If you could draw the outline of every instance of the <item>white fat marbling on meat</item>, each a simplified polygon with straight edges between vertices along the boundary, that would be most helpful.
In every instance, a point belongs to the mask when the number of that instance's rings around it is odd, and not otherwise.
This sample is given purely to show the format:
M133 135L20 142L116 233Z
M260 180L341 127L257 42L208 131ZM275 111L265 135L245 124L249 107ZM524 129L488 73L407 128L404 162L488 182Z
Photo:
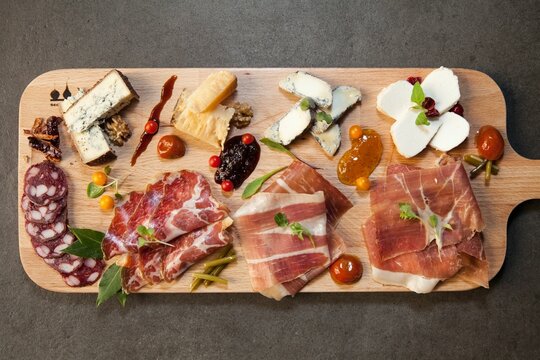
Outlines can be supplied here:
M66 283L70 286L79 286L80 284L80 280L76 277L72 275L71 275L66 278Z
M372 266L372 279L384 285L402 286L417 293L428 293L433 290L439 281L444 279L426 278L422 276L407 273L387 271Z
M36 252L40 257L44 258L48 256L50 252L49 248L43 245L35 248Z
M100 273L98 272L93 272L92 274L88 276L87 281L88 282L92 283L95 282L100 275Z
M36 187L36 191L35 194L38 198L39 197L48 192L48 189L46 185L40 184Z
M254 214L284 207L301 203L308 205L311 203L317 203L324 202L324 194L321 190L313 194L305 194L293 193L286 197L281 196L284 194L274 193L258 193L251 198L249 202L245 203L242 207L238 209L234 216L237 217ZM280 196L280 203L272 200Z

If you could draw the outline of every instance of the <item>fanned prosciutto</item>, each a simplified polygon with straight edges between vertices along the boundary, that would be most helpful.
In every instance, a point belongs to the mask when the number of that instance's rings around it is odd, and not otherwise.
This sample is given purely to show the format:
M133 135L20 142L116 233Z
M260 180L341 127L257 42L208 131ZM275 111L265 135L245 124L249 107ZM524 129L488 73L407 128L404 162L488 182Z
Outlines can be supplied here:
M461 163L453 162L438 168L422 169L401 165L389 166L386 177L377 181L370 193L372 215L363 226L363 232L371 264L374 279L384 284L401 285L420 293L430 292L439 281L447 279L457 274L468 281L487 287L487 264L480 234L484 226L479 207L474 196L466 173ZM408 204L413 212L418 215L419 219L404 219L400 217L400 204ZM435 222L430 222L430 218L436 218Z
M175 173L166 173L155 183L148 185L144 193L138 192L131 192L123 203L116 207L114 216L102 244L102 248L106 259L128 252L137 252L137 226L142 225L154 229L156 238L162 241L167 242L179 236L221 220L227 216L228 210L211 195L210 185L202 175L191 171L183 170Z

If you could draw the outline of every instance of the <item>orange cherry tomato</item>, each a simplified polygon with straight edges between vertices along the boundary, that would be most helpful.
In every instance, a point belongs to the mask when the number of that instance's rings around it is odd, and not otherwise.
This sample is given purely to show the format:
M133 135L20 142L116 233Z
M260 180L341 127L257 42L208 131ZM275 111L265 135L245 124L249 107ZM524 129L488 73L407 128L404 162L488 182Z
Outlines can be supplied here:
M364 191L365 191L369 190L370 186L370 182L369 178L365 177L358 177L360 178L356 179L355 183L357 190Z
M494 161L499 159L503 155L504 149L504 141L500 132L494 127L490 125L485 125L480 128L476 136L476 144L479 154L483 157L488 160Z
M92 182L97 185L100 186L102 186L106 184L108 176L107 178L107 176L104 172L100 171L96 172L95 171L92 175Z
M102 210L111 210L114 206L114 201L112 197L108 195L104 195L100 198L99 203L99 205Z
M349 136L351 140L356 140L360 138L363 134L363 131L361 127L357 125L354 125L350 127L349 132Z
M362 265L357 257L352 255L344 254L335 261L330 267L330 273L332 278L336 283L341 284L351 284L357 282L362 277L363 271Z

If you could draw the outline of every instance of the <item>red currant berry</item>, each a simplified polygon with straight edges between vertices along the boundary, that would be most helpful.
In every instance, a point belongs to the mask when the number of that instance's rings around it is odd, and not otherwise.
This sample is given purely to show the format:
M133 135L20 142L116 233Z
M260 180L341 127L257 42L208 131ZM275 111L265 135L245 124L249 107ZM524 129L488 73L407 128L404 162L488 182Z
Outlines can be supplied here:
M229 192L234 190L234 184L229 180L223 180L221 184L221 187L224 192Z
M153 135L154 134L158 131L159 127L158 123L156 121L150 120L145 124L145 125L144 129L146 133Z
M431 109L426 112L426 116L429 117L436 117L440 115L440 114L437 109L433 108Z
M458 102L448 111L453 112L460 116L463 116L464 112L464 109L462 105Z
M209 158L209 166L213 167L214 168L218 168L221 164L221 158L219 156L215 155L214 155Z
M255 139L253 135L249 133L245 133L247 134L242 135L242 142L246 145L248 145L252 143Z
M411 76L407 78L407 81L413 85L417 82L420 83L422 82L422 78L421 77L417 77Z

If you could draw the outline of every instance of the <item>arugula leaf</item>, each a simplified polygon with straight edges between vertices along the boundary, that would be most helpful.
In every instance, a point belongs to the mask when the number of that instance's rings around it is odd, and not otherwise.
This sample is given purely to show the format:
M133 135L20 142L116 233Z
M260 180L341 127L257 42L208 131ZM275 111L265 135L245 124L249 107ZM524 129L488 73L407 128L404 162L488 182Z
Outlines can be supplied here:
M105 170L103 170L106 175L109 175L110 174L112 169L111 168L108 164L104 169Z
M422 104L425 99L425 95L421 86L419 82L416 82L413 87L413 89L411 97L411 101L421 106L422 106Z
M400 218L404 220L409 220L416 219L421 220L419 216L413 211L411 205L407 203L399 203L400 214Z
M333 121L332 116L327 113L323 111L319 111L316 115L316 120L319 121L323 121L327 123L327 124L331 124Z
M437 227L438 223L438 219L437 215L433 214L429 217L429 219L428 220L431 227L435 229Z
M290 151L284 146L283 145L272 140L268 138L262 138L260 141L272 150L284 153L296 160L298 160L298 158Z
M95 183L91 182L90 182L87 187L87 196L90 198L96 198L100 196L104 193L106 188L102 186L96 185Z
M125 306L127 299L128 294L122 290L116 294L119 302L122 307L126 307Z
M417 117L415 123L417 125L424 125L429 126L430 124L426 115L425 112L420 112Z
M122 286L121 277L122 267L115 264L111 264L104 273L99 283L99 290L98 295L96 301L96 306L100 305L110 298L115 295L122 290Z
M306 111L312 107L311 102L309 98L303 98L300 103L300 106L301 110Z
M242 194L242 199L248 199L257 193L261 188L264 183L270 178L277 173L283 170L288 167L285 166L274 170L254 180L247 185Z
M281 212L274 214L274 219L277 225L281 227L287 227L289 224L289 222L285 214Z
M309 230L306 228L301 224L297 222L294 222L290 224L290 228L293 234L303 241L304 239L304 235L308 237L312 244L315 248L315 244L312 236Z

